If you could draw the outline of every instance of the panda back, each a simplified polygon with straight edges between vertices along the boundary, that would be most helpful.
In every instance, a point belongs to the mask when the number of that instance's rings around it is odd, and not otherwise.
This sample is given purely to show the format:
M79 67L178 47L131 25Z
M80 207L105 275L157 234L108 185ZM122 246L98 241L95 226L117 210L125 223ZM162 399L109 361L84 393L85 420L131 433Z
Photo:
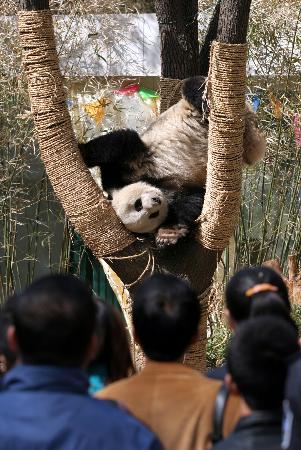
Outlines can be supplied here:
M208 150L207 151L208 139L208 125L203 122L201 113L183 98L179 102L160 115L158 119L154 121L142 135L141 138L151 151L152 166L148 176L155 178L159 178L173 180L178 187L190 185L195 185L204 186L206 178L206 170Z

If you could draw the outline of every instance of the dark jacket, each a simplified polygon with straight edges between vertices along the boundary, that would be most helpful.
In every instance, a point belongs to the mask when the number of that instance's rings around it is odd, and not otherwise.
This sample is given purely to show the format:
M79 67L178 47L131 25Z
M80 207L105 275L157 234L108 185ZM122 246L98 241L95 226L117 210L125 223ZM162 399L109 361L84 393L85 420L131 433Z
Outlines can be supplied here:
M296 450L301 450L301 353L299 353L293 357L289 358L289 364L286 383L286 388L284 406L283 440L283 449Z
M86 375L81 369L63 368L47 366L18 365L4 377L4 388L0 394L0 450L97 450L143 450L163 450L153 433L113 402L96 400L88 396L87 391L88 384Z
M226 439L212 448L215 450L281 450L281 425L282 415L281 411L277 412L267 411L254 411L251 416L244 417L239 421L232 434Z

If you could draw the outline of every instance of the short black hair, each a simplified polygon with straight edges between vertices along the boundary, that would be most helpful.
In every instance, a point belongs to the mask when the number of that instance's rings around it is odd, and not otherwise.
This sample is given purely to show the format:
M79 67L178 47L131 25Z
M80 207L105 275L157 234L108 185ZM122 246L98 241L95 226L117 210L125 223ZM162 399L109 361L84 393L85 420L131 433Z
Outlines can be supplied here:
M143 281L134 294L133 299L133 323L136 335L146 356L152 360L159 361L176 361L185 351L191 342L193 337L197 334L200 318L201 310L199 301L196 293L187 282L170 274L156 274Z
M280 408L284 397L285 382L287 370L287 361L288 357L299 351L298 338L298 334L295 328L287 322L280 318L272 316L261 316L243 322L238 328L236 333L232 339L228 350L227 361L229 371L241 394L251 409L256 410L264 410Z
M240 322L254 316L265 315L270 315L281 316L289 320L291 310L287 288L281 276L271 268L262 266L257 266L243 269L237 272L230 280L226 288L225 295L226 305L232 317L236 322ZM258 292L247 296L247 291L255 286L264 284L270 285L275 288L275 291L270 290Z
M8 301L6 306L11 315L12 321L15 326L21 357L24 363L35 364L44 364L66 366L78 366L82 364L90 340L95 329L97 307L95 303L91 289L83 282L74 276L57 274L43 277L34 282L20 294L15 296Z

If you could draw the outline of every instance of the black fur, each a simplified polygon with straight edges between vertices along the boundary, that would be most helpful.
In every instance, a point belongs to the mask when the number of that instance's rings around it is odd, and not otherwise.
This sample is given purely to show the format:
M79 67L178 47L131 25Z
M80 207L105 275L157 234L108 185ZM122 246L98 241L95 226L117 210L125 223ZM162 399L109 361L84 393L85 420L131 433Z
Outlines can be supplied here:
M149 150L136 131L128 129L124 129L111 132L100 136L86 143L79 144L79 148L85 164L89 167L99 166L101 169L103 186L105 190L122 187L130 183L137 181L130 175L133 171L132 164L144 161L149 155Z
M191 187L184 190L176 191L164 191L168 199L169 203L169 209L167 218L163 225L166 226L177 224L180 225L186 225L190 230L194 223L200 214L203 206L205 191L203 188L197 187Z
M201 112L203 111L203 96L205 85L206 78L201 76L197 76L184 80L182 90L182 94L185 99L193 106Z

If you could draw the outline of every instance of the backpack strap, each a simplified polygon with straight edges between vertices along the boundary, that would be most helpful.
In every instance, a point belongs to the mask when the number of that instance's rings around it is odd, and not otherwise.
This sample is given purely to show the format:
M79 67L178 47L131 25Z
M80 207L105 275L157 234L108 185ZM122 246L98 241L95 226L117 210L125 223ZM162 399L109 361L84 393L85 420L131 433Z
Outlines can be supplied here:
M215 444L223 439L223 422L225 409L229 395L229 392L225 384L223 383L220 388L217 394L216 398L214 411L213 416L213 422L212 443Z

